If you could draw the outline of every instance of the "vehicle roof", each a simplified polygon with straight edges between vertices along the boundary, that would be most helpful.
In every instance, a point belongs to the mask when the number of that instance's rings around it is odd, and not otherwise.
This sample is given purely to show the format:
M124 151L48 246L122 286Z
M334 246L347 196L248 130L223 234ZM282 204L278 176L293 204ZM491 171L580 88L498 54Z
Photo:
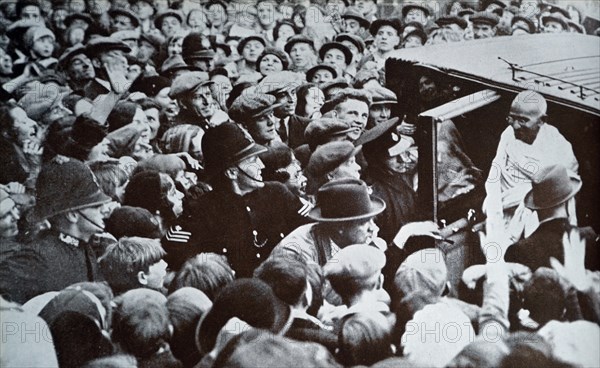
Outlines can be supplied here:
M514 92L530 89L540 92L549 100L600 116L600 37L570 33L563 34L543 34L497 37L492 39L474 40L458 43L451 43L428 46L423 47L397 50L392 53L391 58L415 63L419 66L439 71L463 79L479 82L484 85Z

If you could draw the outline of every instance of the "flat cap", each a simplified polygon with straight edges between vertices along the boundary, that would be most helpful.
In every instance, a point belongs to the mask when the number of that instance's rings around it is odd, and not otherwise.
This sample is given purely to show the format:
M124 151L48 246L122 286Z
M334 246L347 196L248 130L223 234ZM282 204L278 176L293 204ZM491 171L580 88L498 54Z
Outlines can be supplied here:
M353 19L358 21L361 27L365 28L369 28L370 24L370 21L368 20L363 16L361 11L354 7L347 7L343 15L340 17L343 19Z
M140 36L140 41L145 41L150 44L155 48L159 50L161 46L165 43L166 39L160 34L156 33L142 33Z
M427 16L430 16L432 12L431 9L425 2L410 1L406 3L405 3L402 8L402 16L405 17L410 9L419 9L426 13Z
M485 12L477 12L473 14L470 18L471 22L476 23L481 23L488 24L492 26L496 26L499 22L499 17L495 14L491 12L487 12L483 11Z
M169 97L176 99L180 97L187 92L192 91L198 87L213 84L214 82L210 81L208 73L204 72L197 71L193 71L179 76L173 81L169 95Z
M454 24L458 25L461 29L466 29L468 24L467 23L465 19L461 18L462 17L447 15L449 16L444 16L439 18L434 22L441 27L442 27L446 25Z
M368 279L379 274L386 263L386 258L384 253L376 247L364 244L355 244L343 248L333 256L333 257L324 267L324 272L326 277L345 278L358 279L363 280Z
M394 280L394 284L397 290L404 296L414 291L421 290L429 292L433 295L437 296L441 296L445 288L448 276L448 272L443 253L438 248L428 248L416 252L412 254L401 264L396 273Z
M328 142L334 137L346 134L351 131L355 130L357 128L352 128L349 124L340 120L332 118L319 118L311 121L305 129L305 138L311 150L315 150L319 146Z
M358 153L362 147L355 147L350 141L336 141L326 143L320 146L312 153L307 166L307 173L316 178L319 178L324 176L335 169L340 165Z
M122 15L127 17L130 18L134 27L135 28L139 27L140 23L139 19L135 13L128 9L118 7L120 8L114 8L108 11L109 16L114 18L115 16Z
M315 48L314 43L310 38L305 35L299 34L300 35L295 35L289 38L287 42L284 47L285 52L289 54L290 54L292 48L295 44L300 43L305 43L310 45L313 49Z
M141 35L141 31L138 29L134 30L124 30L115 32L110 35L110 37L117 39L121 41L132 40L139 40Z
M90 40L87 44L85 50L86 55L92 58L98 56L99 54L113 50L120 50L126 53L131 53L131 48L121 41L112 37L98 37Z
M164 18L168 16L174 17L178 19L180 23L183 23L184 21L183 15L178 11L173 9L167 9L163 11L162 11L158 14L154 20L154 24L157 29L161 29L161 23Z
M397 31L398 35L402 35L402 25L400 20L396 18L386 18L384 19L379 19L374 21L371 25L369 29L369 33L370 32L372 36L375 36L380 28L383 26L389 26L393 28Z
M259 93L250 95L250 94L245 93L236 98L229 110L229 117L236 122L246 124L251 123L254 119L267 113L282 105L281 103L277 104L274 96L267 94Z
M276 94L285 91L294 90L301 85L304 79L305 78L303 74L290 71L280 71L268 75L258 84L257 89L260 93Z
M90 14L84 13L72 13L65 18L64 23L67 28L70 27L74 20L82 20L86 22L89 26L90 25L94 23L94 21Z
M391 90L384 87L372 87L374 88L365 89L370 93L372 100L372 105L379 104L394 104L399 103L396 94Z

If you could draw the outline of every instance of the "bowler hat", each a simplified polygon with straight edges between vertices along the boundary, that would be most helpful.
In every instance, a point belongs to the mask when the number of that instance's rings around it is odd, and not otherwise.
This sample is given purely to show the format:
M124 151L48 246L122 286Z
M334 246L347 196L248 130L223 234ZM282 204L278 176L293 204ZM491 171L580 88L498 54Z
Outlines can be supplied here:
M311 156L307 167L307 171L313 178L319 178L324 176L335 169L350 158L353 157L360 151L361 147L355 147L350 141L335 141L323 144L316 149Z
M273 333L279 333L284 329L290 317L290 307L277 298L270 286L263 281L255 278L242 278L234 281L221 290L214 301L213 306L200 322L196 331L196 340L199 350L206 354L214 348L219 332L231 318L237 317L251 326L268 330Z
M542 170L532 184L532 189L526 195L524 200L526 207L533 210L546 209L554 207L567 201L580 191L582 184L580 178L570 177L565 167L561 165L552 165Z
M36 205L30 215L32 221L38 222L62 213L99 205L110 202L112 199L101 191L91 171L83 162L73 159L69 159L68 161L60 163L53 161L43 166L36 183Z
M351 221L371 218L382 212L386 206L385 202L381 199L375 196L369 195L367 186L363 181L355 179L338 179L330 182L322 186L317 193L317 202L316 207L312 209L307 217L320 222L336 222Z
M344 54L345 58L345 64L348 65L352 62L353 55L349 48L343 44L339 42L328 42L330 43L325 43L319 50L319 57L323 60L326 53L328 51L331 49L335 49L339 50Z
M205 165L205 172L208 176L212 176L246 159L264 152L268 149L267 148L252 142L236 124L230 123L225 123L207 130L202 139L202 148Z

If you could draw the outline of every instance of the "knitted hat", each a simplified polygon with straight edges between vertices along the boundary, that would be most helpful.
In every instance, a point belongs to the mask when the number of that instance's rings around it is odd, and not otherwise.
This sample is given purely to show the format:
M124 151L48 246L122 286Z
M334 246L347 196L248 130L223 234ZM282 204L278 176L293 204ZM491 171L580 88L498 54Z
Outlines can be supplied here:
M110 217L104 221L106 225L105 230L117 239L124 237L141 237L154 239L162 237L159 223L153 215L146 209L138 207L126 206L121 206L113 211Z
M160 173L153 171L146 171L135 174L130 180L126 188L123 203L125 205L135 207L140 207L145 209L154 214L162 208L161 182Z

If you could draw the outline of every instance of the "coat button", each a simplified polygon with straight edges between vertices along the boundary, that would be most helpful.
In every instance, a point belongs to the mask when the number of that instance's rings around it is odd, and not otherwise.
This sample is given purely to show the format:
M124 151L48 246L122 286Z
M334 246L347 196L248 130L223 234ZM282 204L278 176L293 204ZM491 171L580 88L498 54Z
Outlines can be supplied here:
M261 258L260 253L257 253L256 256L257 258Z
M222 252L225 253L227 253L227 248L223 248Z
M247 212L251 212L251 209L248 205L246 208Z

